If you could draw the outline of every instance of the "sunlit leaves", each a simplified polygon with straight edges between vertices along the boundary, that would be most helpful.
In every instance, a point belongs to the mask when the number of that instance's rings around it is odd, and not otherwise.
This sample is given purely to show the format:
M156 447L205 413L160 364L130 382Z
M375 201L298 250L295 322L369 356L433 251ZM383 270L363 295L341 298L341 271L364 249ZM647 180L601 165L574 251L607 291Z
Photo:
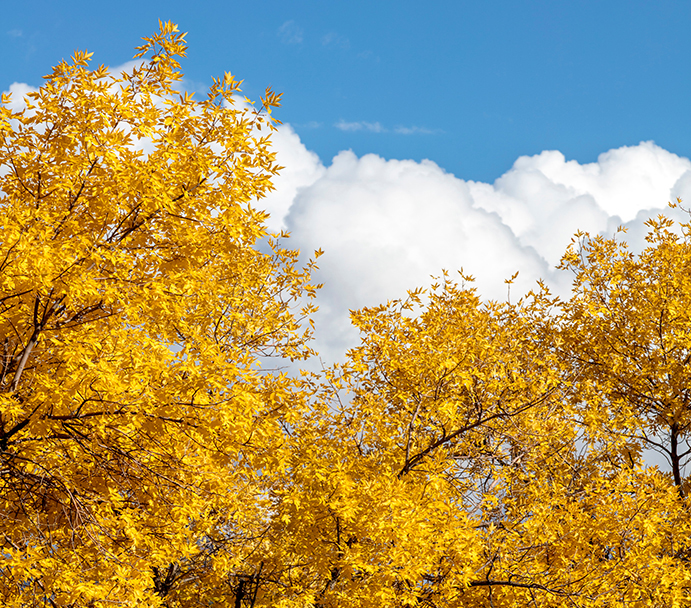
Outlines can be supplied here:
M544 285L519 303L483 303L472 289L459 287L445 275L430 292L412 291L408 299L354 312L352 321L361 331L361 345L349 352L348 362L313 378L318 407L296 435L287 486L276 491L280 520L274 543L282 548L281 560L297 565L282 581L284 594L305 598L310 591L319 606L682 606L689 602L689 520L683 469L671 475L644 464L640 445L655 442L673 458L672 436L658 433L664 423L683 440L687 410L683 396L674 404L670 395L686 393L686 337L688 232L683 225L681 237L664 217L651 224L650 247L637 258L614 240L583 238L580 248L567 251L564 264L576 270L575 294L565 302L551 296ZM675 405L666 419L650 406L650 402Z
M90 68L91 53L79 51L56 67L38 92L29 94L23 112L2 107L0 198L3 226L0 253L2 379L0 522L3 538L0 593L3 605L126 606L193 606L225 601L237 591L235 574L253 574L259 563L246 560L257 547L268 513L269 470L281 470L286 421L299 413L300 401L285 377L263 375L256 364L259 357L276 355L296 360L309 354L306 332L295 313L314 292L307 269L295 268L297 255L272 241L267 255L255 243L267 235L260 215L248 203L265 193L277 168L267 140L255 136L260 124L273 128L269 115L233 105L240 84L231 77L216 81L203 102L172 89L181 76L177 59L185 54L184 37L170 22L138 49L141 62L124 74L110 74L106 67ZM263 108L278 104L278 95L268 92Z
M576 398L585 406L592 424L602 433L615 436L622 442L657 450L668 459L679 492L685 494L684 467L691 453L690 445L691 417L689 384L691 380L691 248L688 223L677 227L671 219L661 216L649 221L648 247L638 256L632 255L624 242L583 236L580 251L573 249L565 257L564 266L575 272L574 297L564 305L564 358L578 370L579 380L574 386ZM589 408L589 404L599 401L605 407Z

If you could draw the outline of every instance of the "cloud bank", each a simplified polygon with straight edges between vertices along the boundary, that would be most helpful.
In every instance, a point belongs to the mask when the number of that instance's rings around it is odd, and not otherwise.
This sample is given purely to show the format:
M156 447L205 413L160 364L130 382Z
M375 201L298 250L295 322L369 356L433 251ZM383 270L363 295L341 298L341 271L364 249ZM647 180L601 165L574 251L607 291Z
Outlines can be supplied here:
M503 281L519 270L519 277L512 287L512 297L527 292L542 277L556 293L567 294L572 277L554 268L577 230L612 235L620 224L628 227L627 239L635 250L644 247L645 220L662 211L669 212L668 200L691 199L691 162L649 142L606 151L593 163L581 164L554 150L518 158L511 169L491 184L464 180L448 173L431 161L387 160L372 154L358 157L350 151L341 151L327 167L305 147L289 125L281 127L275 144L279 163L286 167L268 201L271 229L285 228L292 234L288 245L300 249L306 259L317 248L325 251L316 280L325 284L318 297L317 347L325 361L342 358L345 349L357 343L358 335L349 322L349 310L405 296L408 289L430 286L431 277L460 269L476 278L475 285L484 298L507 299L507 286Z

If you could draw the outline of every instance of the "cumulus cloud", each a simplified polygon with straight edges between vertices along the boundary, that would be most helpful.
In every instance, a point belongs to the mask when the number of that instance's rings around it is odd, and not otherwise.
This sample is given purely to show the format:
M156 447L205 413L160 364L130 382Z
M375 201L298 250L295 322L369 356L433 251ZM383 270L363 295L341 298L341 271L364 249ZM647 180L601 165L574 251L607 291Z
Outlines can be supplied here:
M631 224L642 210L662 209L671 200L687 191L687 186L675 187L677 183L691 168L691 161L669 152L650 142L643 142L638 145L618 148L601 154L596 162L581 165L575 160L567 161L562 153L557 151L545 151L538 155L520 157L509 171L491 184L468 182L474 201L478 207L498 213L523 245L535 247L551 265L558 263L566 244L577 229L594 233L611 233L620 225Z
M277 140L278 162L286 167L286 185L277 184L273 208L284 215L279 223L291 232L290 246L301 249L304 259L320 248L325 250L316 279L325 284L318 297L317 346L326 361L341 358L346 348L357 343L357 334L349 323L349 310L405 296L407 289L430 286L432 276L459 269L476 277L475 285L484 298L507 299L507 286L503 281L519 270L519 277L512 287L512 298L524 294L542 277L556 293L567 294L572 277L554 268L577 229L610 235L622 224L629 228L627 239L638 249L644 246L645 220L667 208L668 201L691 196L691 162L648 142L604 152L595 163L582 164L566 160L558 150L518 159L510 170L491 184L466 181L448 173L431 161L386 160L372 154L359 157L349 151L340 152L327 167L303 146L293 130L284 126L285 141Z
M308 188L324 175L325 169L316 153L310 151L303 145L298 136L290 125L283 125L272 135L272 151L276 153L278 162L285 167L278 176L273 179L274 190L257 202L257 206L269 212L270 216L266 222L270 231L277 232L286 229L285 220L294 201L298 195L300 189Z
M497 215L475 207L466 183L445 172L433 162L385 160L373 154L358 158L350 151L339 153L319 179L310 186L299 189L286 219L292 243L306 253L323 247L318 280L325 284L319 296L320 312L317 317L319 347L328 359L337 356L354 343L358 335L349 325L349 310L405 296L407 289L430 284L430 274L440 275L443 269L461 269L476 276L482 292L505 296L504 279L521 269L527 281L549 273L547 266L534 251L525 250Z
M26 105L25 97L29 93L39 90L25 83L14 82L10 85L9 90L2 91L5 94L11 94L11 101L7 105L12 111L17 112L22 110Z

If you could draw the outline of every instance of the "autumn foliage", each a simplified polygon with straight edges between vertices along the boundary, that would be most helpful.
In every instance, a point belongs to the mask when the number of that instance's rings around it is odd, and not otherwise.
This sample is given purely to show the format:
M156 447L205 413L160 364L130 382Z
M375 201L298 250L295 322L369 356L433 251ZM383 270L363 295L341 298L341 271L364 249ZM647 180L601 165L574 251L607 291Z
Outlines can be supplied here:
M519 303L484 302L462 275L456 283L445 273L429 291L411 291L407 298L352 313L362 338L343 364L297 378L275 371L266 361L299 361L310 356L311 269L267 232L259 205L279 168L269 145L279 96L268 90L259 107L237 101L240 83L229 74L214 83L203 100L176 90L185 38L172 23L138 48L138 63L120 75L89 66L90 54L80 53L58 65L21 111L0 105L0 543L0 603L5 606L315 607L630 607L691 605L691 489L686 468L691 452L691 226L662 217L649 221L648 247L636 256L622 240L578 234L561 263L574 277L572 295L560 300L541 285ZM669 466L652 466L652 453L664 456Z

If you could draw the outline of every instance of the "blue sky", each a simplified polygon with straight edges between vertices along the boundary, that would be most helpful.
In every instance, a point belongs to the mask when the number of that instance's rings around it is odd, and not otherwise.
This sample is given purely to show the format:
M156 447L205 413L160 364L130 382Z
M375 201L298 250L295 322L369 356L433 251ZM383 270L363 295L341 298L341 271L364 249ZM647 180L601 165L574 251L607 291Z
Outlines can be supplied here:
M245 80L244 93L256 100L267 85L285 94L276 116L285 123L272 139L283 171L275 181L276 191L256 204L270 211L269 229L291 231L289 245L307 257L318 247L326 252L320 260L316 347L326 361L342 358L346 348L357 343L357 333L349 324L349 310L405 296L407 288L425 287L444 270L471 273L482 298L507 298L506 280L519 270L512 297L523 295L541 278L558 294L568 295L572 277L554 269L577 229L610 236L623 224L634 250L643 247L646 218L667 210L667 202L678 197L691 202L690 46L691 2L660 0L499 1L315 0L252 3L228 1L177 2L135 1L106 2L26 0L4 5L0 35L0 90L25 91L76 49L94 51L94 62L117 67L130 60L142 36L153 34L160 19L174 21L188 34L189 54L182 64L188 90L201 91L226 70Z
M37 86L53 64L77 48L95 51L95 61L117 66L130 58L140 38L156 30L158 18L176 22L188 33L189 56L182 66L192 87L202 88L227 69L245 80L245 93L254 98L268 85L284 93L284 106L277 117L292 124L304 143L326 162L342 149L351 149L357 154L376 153L386 158L430 159L463 179L492 181L509 169L517 157L557 148L569 159L590 162L607 149L651 139L667 150L687 157L691 152L689 43L690 1L583 0L463 1L356 0L235 2L231 1L175 2L104 2L27 0L4 5L0 43L0 84L5 91L14 80Z

